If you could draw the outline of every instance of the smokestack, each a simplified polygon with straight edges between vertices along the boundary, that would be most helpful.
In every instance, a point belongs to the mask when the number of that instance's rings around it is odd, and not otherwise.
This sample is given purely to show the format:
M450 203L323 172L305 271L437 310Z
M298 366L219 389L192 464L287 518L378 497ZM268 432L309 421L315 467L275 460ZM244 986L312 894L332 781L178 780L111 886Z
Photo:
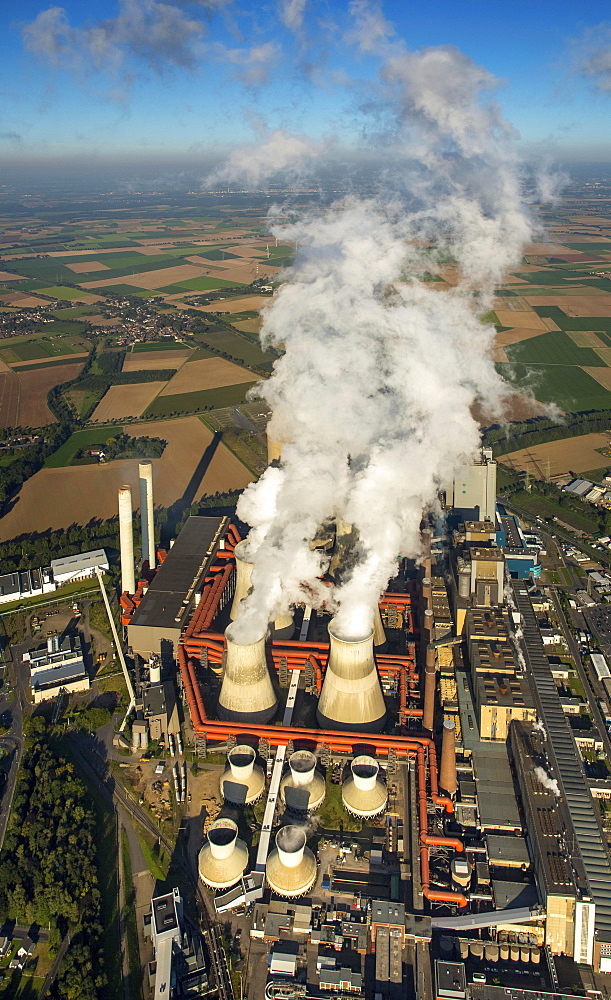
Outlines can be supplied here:
M422 562L424 577L426 578L430 578L432 573L432 561L431 548L432 530L429 528L425 528L422 532Z
M423 725L424 729L432 733L434 726L435 702L436 675L435 656L435 647L429 643L426 649L424 684L424 694Z
M134 550L133 543L133 515L131 486L126 485L119 488L118 495L119 528L120 540L121 582L122 593L128 592L132 596L135 592Z
M308 750L297 750L289 758L289 773L283 777L280 786L280 794L288 809L298 813L312 812L318 808L324 800L326 789L324 777L316 769L316 756Z
M351 764L351 775L344 783L342 787L342 801L347 811L354 815L364 818L372 818L383 811L387 803L388 795L385 783L379 776L379 764L373 757L366 755L361 755L354 758Z
M142 541L142 560L148 562L151 569L155 568L154 510L153 487L153 467L151 461L141 461L139 465L140 505Z
M220 818L211 824L208 831L208 841L202 848L199 854L198 864L199 874L204 884L214 889L226 889L237 883L242 876L248 864L248 850L246 844L238 838L238 828L236 823L228 818Z
M361 640L343 640L332 631L333 620L328 627L330 643L330 654L317 709L317 717L320 728L377 732L383 729L386 719L386 708L373 654L373 632Z
M258 800L263 792L265 785L265 778L262 770L256 763L256 752L250 745L238 745L231 750L227 757L227 764L220 780L220 790L225 800L237 805L243 805L250 804Z
M423 641L427 644L433 642L435 638L434 625L434 612L429 608L425 608L423 615Z
M421 588L423 604L426 609L432 610L432 582L430 577L424 577L422 580Z
M374 627L373 644L375 649L380 649L386 645L387 639L379 607L377 605L374 612Z
M287 825L279 830L275 839L275 848L269 855L266 865L266 879L273 892L285 898L292 898L304 895L309 892L316 880L316 861L313 854L306 846L306 834L303 826Z
M229 627L225 634L227 646L225 668L218 706L219 718L225 721L235 721L265 723L271 720L276 712L277 701L266 660L265 635L253 644L240 644L232 641Z
M445 719L443 727L441 757L439 784L442 790L451 796L455 795L457 788L456 750L455 743L455 722L449 719Z
M253 563L247 560L246 555L248 547L247 540L243 540L236 545L234 551L236 569L235 588L233 600L230 613L231 620L235 620L239 613L239 606L241 602L248 594L251 588L251 578L253 567Z

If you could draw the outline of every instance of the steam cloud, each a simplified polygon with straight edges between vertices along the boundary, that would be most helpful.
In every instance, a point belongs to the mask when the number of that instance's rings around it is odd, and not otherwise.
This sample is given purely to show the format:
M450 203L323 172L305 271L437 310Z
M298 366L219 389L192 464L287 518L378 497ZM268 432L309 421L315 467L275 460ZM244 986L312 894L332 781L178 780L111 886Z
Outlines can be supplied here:
M396 568L397 556L418 556L422 512L435 506L438 489L464 461L475 458L481 436L470 409L476 401L500 418L507 389L490 360L495 330L480 317L490 307L495 286L519 257L531 234L530 212L522 195L513 132L488 94L495 82L490 74L451 46L409 53L400 42L389 43L390 28L375 11L360 2L353 7L362 48L370 51L377 37L383 62L378 93L383 95L382 115L398 169L385 172L378 195L365 199L352 196L288 225L271 225L274 236L298 244L295 265L264 315L262 341L284 349L271 378L258 386L258 394L272 407L270 433L284 443L281 468L271 468L241 496L237 514L252 527L249 540L253 587L231 632L236 642L255 642L266 630L268 622L299 601L337 607L336 632L345 639L359 639L371 632L373 607ZM359 536L358 558L351 573L332 594L319 578L326 570L326 558L310 548L319 525L332 516L354 524ZM438 291L432 278L452 258L451 287ZM377 26L374 33L363 30L366 17Z
M557 797L561 796L560 788L557 780L550 777L546 770L543 767L537 766L534 771L536 777L542 785Z

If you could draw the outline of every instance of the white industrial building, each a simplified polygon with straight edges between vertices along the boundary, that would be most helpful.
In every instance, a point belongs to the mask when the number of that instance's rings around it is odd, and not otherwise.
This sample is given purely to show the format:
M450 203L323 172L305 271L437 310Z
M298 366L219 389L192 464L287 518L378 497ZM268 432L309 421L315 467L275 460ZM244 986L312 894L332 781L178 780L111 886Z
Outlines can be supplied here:
M23 662L29 664L31 677L30 682L34 703L38 704L43 701L53 699L63 690L71 693L90 690L90 681L84 664L80 636L66 636L60 644L58 636L49 636L46 646L23 654Z
M56 589L56 585L52 578L50 567L46 567L5 574L0 576L0 604L8 603L52 592Z
M480 459L475 462L461 466L455 474L454 479L445 488L445 505L463 516L464 520L484 521L488 520L494 522L496 515L496 482L497 464L493 457L492 448L483 448Z
M95 577L97 567L102 571L107 571L109 567L108 559L104 549L99 549L51 560L51 568L56 586L70 582Z

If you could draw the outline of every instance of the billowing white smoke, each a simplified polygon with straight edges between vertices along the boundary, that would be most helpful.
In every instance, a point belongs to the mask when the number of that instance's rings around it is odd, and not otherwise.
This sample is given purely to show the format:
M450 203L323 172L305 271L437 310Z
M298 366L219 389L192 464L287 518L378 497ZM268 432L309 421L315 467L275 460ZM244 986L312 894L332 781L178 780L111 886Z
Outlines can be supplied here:
M543 786L557 797L561 796L560 788L557 780L551 777L543 767L537 766L534 771L536 777Z
M541 735L543 739L547 740L547 733L544 725L542 720L538 719L532 724L534 730L538 731Z
M336 603L336 629L343 638L358 639L371 632L373 607L396 568L397 557L419 554L421 513L435 504L437 491L463 462L476 457L480 433L470 409L478 401L489 415L501 415L506 388L490 360L495 330L478 317L490 306L495 285L518 259L531 230L528 210L521 198L511 132L493 103L485 103L481 94L493 83L489 75L451 47L411 54L395 46L386 60L382 76L386 116L392 115L392 142L402 170L384 175L382 194L365 200L350 196L325 211L273 229L275 236L298 243L297 262L264 315L262 341L285 349L270 379L258 387L272 411L271 433L284 441L281 469L271 468L241 496L237 514L251 525L252 591L232 629L232 638L241 643L257 641L273 618L297 601ZM321 522L335 515L354 525L360 538L357 563L332 596L319 579L327 564L309 545ZM449 250L453 260L453 286L439 291L430 275L441 271Z

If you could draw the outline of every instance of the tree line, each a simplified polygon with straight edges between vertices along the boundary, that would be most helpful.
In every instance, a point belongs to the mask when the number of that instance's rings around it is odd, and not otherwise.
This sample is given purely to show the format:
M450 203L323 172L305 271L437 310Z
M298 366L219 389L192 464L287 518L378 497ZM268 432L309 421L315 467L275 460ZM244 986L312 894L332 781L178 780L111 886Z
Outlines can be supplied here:
M483 435L483 445L493 448L494 457L516 450L540 444L595 432L607 431L611 427L611 409L592 411L584 411L570 414L562 423L544 417L534 418L507 426L495 425L486 429Z

